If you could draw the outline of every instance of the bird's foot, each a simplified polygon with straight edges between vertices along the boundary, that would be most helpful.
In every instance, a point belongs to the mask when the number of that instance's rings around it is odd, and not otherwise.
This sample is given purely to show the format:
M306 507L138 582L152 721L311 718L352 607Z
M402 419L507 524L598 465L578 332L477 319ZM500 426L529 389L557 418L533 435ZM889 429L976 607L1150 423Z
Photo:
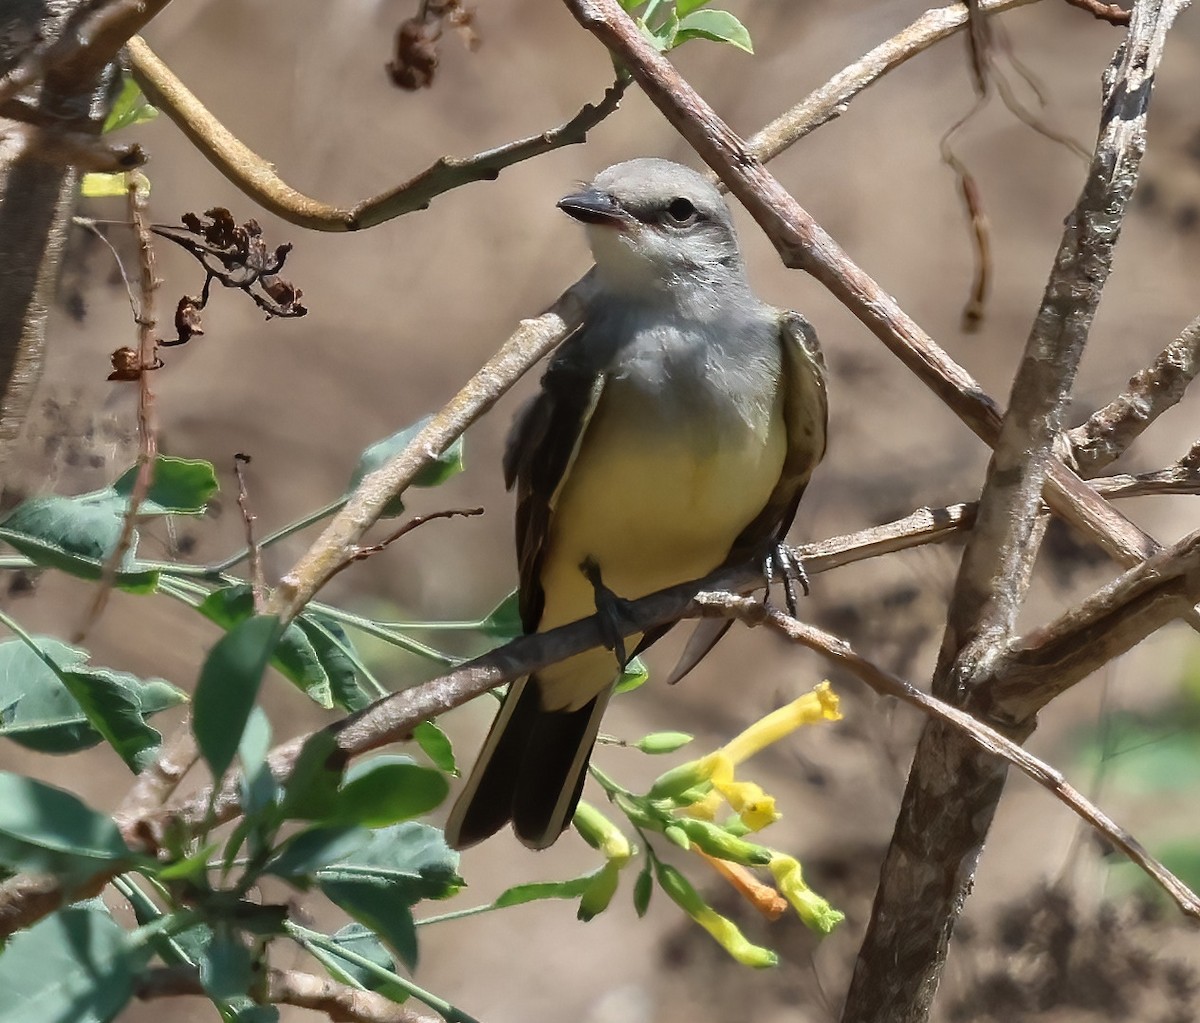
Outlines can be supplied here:
M766 585L763 605L771 607L771 586L778 574L783 581L787 611L792 618L798 618L798 598L796 587L797 582L806 597L810 592L809 581L801 560L794 549L783 543L774 544L763 560L762 570Z
M580 565L580 570L591 583L604 647L614 653L621 670L625 669L628 660L624 637L626 627L632 619L631 602L618 596L604 584L599 565L589 556Z

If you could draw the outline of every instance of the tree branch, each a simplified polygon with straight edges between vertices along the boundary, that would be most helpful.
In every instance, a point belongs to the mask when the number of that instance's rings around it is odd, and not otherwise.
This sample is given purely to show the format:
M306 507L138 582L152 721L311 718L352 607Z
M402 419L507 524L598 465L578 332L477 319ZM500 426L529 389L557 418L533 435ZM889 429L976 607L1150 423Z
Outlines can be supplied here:
M617 109L629 81L618 78L598 104L587 104L567 123L530 137L517 140L467 158L444 157L402 185L348 208L340 208L298 192L279 177L273 165L258 155L229 130L199 101L139 36L128 43L133 76L151 102L173 120L196 148L228 179L260 206L299 226L322 231L349 231L372 227L399 216L428 207L434 197L474 181L494 180L502 169L562 147L586 141L586 133Z
M267 975L267 1001L271 1004L290 1005L322 1013L335 1023L433 1023L437 1018L401 1005L378 993L338 983L330 979L299 971L270 968ZM197 970L189 966L149 967L138 979L135 995L143 1001L183 995L207 995Z
M772 121L746 140L746 148L759 160L766 163L817 128L843 114L852 99L894 69L965 27L970 17L969 4L958 2L946 7L929 10L896 35L877 46L835 75L798 104ZM1030 4L1038 0L979 0L977 6L982 14L994 14Z
M1145 145L1145 117L1163 42L1180 4L1171 0L1140 0L1128 34L1106 75L1100 131L1093 162L1080 199L1071 215L1018 373L979 507L975 527L964 551L932 691L942 699L987 712L1017 739L1025 737L1036 724L1032 716L1011 716L990 698L999 647L1011 636L1037 547L1034 537L1047 465L1054 464L1052 450L1078 362L1111 265L1112 254ZM844 1020L916 1023L927 1019L938 984L952 928L970 891L977 862L1005 783L1005 768L965 742L961 733L930 721L923 730L844 1010ZM1125 617L1113 649L1121 648L1158 615L1181 606L1170 601Z
M1033 718L1042 707L1107 663L1115 659L1200 600L1200 532L1196 532L1118 578L1052 622L1012 641L992 670L992 681L977 699L986 703L988 715L1023 721Z
M1139 435L1162 414L1181 400L1187 388L1200 371L1200 317L1196 317L1159 355L1150 366L1140 371L1130 379L1128 390L1108 405L1094 413L1087 422L1066 432L1065 439L1070 448L1076 469L1085 477L1091 477L1122 455Z

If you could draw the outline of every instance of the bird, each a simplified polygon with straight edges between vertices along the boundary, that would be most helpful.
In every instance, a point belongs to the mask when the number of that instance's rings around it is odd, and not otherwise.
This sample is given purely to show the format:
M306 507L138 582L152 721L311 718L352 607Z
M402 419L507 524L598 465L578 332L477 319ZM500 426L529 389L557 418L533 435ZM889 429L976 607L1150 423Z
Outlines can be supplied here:
M638 158L611 166L556 206L584 226L596 266L583 283L582 323L552 355L537 393L516 415L502 460L506 485L517 494L515 521L520 614L525 633L542 632L606 610L604 595L626 601L703 576L726 564L762 557L768 583L809 478L825 452L828 414L824 363L815 331L801 315L762 303L751 290L729 208L715 186L691 168L662 159ZM612 650L598 646L512 683L444 830L452 849L471 847L511 823L517 838L530 849L547 849L568 826L578 803L599 724L622 668ZM674 675L686 673L724 634L726 622L701 622ZM630 637L630 649L643 650L671 626Z

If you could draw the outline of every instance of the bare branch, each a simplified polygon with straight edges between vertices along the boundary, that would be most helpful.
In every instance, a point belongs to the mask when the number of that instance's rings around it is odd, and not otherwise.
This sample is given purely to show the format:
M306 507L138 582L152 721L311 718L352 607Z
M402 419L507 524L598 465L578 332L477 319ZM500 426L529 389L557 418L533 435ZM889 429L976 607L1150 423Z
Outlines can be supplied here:
M267 977L267 1001L272 1004L290 1005L322 1013L337 1023L435 1023L437 1018L399 1004L376 992L354 988L325 978L299 971L270 968ZM135 992L136 996L144 1001L173 996L207 994L195 967L150 967L139 976Z
M1108 405L1094 413L1087 422L1065 433L1077 470L1085 477L1091 477L1120 456L1151 423L1181 400L1187 388L1200 371L1200 317L1196 317L1159 355L1151 365L1135 374L1129 381L1128 390Z
M1117 26L1127 25L1130 21L1130 12L1122 8L1117 3L1107 4L1103 3L1098 0L1066 0L1069 4L1089 12L1096 18Z
M746 147L759 161L767 162L817 128L843 114L853 98L906 61L959 31L967 24L969 15L968 4L955 3L948 6L927 11L899 33L876 47L835 75L801 102L771 122L746 141ZM1030 4L1038 0L979 0L978 7L983 14L992 14Z
M1095 155L1079 201L1070 216L1012 391L1009 408L995 450L973 530L963 556L933 686L935 696L981 710L1020 739L1034 728L1034 718L1009 715L1007 707L991 702L998 646L1011 636L1037 548L1036 535L1047 468L1059 464L1051 454L1080 355L1111 264L1113 250L1145 146L1145 120L1154 76L1168 28L1186 0L1139 0L1126 41L1119 48L1105 76L1104 100ZM1005 769L968 746L963 735L931 722L923 728L844 1011L844 1020L915 1023L927 1019L940 976L951 931L969 893L979 854L1004 787ZM1140 626L1181 606L1176 600L1143 613L1126 612L1117 645L1135 641Z
M517 140L467 158L444 157L402 185L349 208L339 208L295 190L279 177L273 165L256 154L212 115L139 36L128 43L133 75L150 101L170 117L199 151L227 178L263 208L298 226L325 231L350 231L371 227L405 214L427 208L434 197L473 181L494 180L502 169L562 147L585 142L587 132L618 108L628 80L618 79L598 104L587 104L567 123L521 140Z
M98 3L80 5L67 20L62 29L50 42L34 48L0 78L0 105L6 105L21 92L45 78L52 78L58 88L63 82L74 83L77 88L96 76L104 66L115 58L121 46L165 7L170 0L99 0ZM6 115L12 116L17 112L6 108Z
M1013 641L993 670L993 679L980 698L1007 720L1030 720L1050 701L1131 648L1200 600L1200 533L1195 533L1119 577L1053 622Z
M136 476L123 517L118 541L105 561L102 574L82 622L73 637L73 642L80 643L103 613L112 590L116 575L133 542L139 509L152 486L158 450L158 428L151 374L160 365L157 355L157 316L155 296L160 283L157 273L153 240L145 221L146 183L140 175L133 175L127 190L127 207L134 236L138 260L139 297L135 319L137 327L138 344L135 379L138 385L137 421L139 445Z

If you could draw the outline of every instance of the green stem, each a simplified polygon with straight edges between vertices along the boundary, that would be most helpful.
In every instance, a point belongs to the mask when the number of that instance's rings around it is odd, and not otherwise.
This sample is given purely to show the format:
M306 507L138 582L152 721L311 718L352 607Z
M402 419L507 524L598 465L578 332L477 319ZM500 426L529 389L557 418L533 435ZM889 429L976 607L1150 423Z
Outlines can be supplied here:
M432 993L421 988L412 982L352 951L339 945L325 934L308 929L289 920L284 923L286 933L328 967L328 956L350 962L383 981L397 985L441 1015L450 1023L479 1023L476 1019Z

